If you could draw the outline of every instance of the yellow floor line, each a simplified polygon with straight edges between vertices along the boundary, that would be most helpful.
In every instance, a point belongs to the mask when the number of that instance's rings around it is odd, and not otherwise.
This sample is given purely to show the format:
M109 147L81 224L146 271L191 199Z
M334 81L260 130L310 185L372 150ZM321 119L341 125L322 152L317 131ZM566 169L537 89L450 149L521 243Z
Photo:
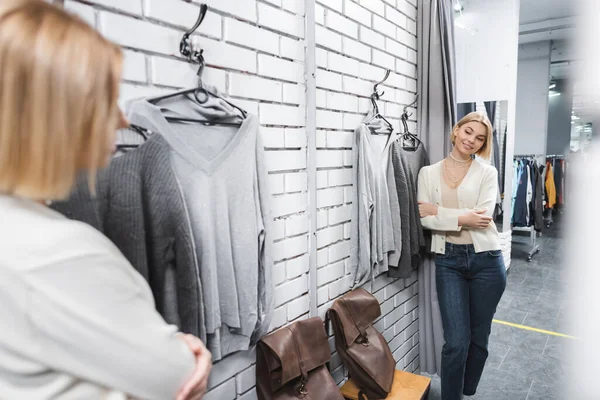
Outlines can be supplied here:
M536 328L518 324L513 323L494 319L493 322L513 327L517 328L536 332L555 336L567 338L572 339L578 339L576 337L564 334L546 330Z

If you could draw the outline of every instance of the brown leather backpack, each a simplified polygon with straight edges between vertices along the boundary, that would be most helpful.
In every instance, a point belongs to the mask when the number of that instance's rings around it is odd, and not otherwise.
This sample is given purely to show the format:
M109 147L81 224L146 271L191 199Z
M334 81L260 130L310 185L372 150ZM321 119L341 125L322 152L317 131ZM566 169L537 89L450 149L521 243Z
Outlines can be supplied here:
M371 324L382 314L378 300L366 290L359 288L347 293L335 301L328 313L333 329L335 337L335 347L348 371L350 377L360 389L359 400L367 396L369 400L386 398L392 387L395 368L395 361L388 344L384 337Z
M330 350L327 337L322 320L318 316L305 320L297 321L274 332L261 339L257 346L256 389L259 400L289 400L293 399L314 400L344 400L338 388L326 367L326 363L330 360Z

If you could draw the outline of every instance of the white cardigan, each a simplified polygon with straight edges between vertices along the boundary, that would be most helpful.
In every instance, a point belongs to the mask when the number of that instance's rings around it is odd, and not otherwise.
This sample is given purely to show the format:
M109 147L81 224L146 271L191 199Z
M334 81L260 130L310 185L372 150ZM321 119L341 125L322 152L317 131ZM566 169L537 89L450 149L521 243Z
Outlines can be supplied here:
M445 255L446 231L459 231L463 228L458 225L458 217L470 211L475 210L486 209L485 215L492 217L494 210L498 193L497 170L492 166L483 164L475 160L457 190L460 209L442 207L441 191L443 163L439 162L433 165L425 167L420 170L418 182L418 202L426 202L438 206L438 215L421 218L421 224L426 229L432 230L432 239L431 252ZM469 229L476 252L488 251L501 249L500 238L495 224L492 222L486 229Z

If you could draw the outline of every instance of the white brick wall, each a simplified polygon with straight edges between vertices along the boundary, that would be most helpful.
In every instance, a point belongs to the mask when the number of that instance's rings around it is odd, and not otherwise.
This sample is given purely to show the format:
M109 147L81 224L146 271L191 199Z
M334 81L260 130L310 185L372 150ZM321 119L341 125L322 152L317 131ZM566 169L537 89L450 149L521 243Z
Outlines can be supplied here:
M416 89L416 57L412 61L408 56L409 49L416 53L416 37L407 30L407 20L416 16L416 7L404 0L333 0L317 0L317 118L318 222L317 245L318 288L317 297L319 315L323 316L335 298L349 290L351 283L348 273L349 241L349 226L351 209L350 192L352 184L351 151L354 130L370 107L369 97L372 91L373 83L382 79L387 67L393 72L382 88L385 92L380 106L381 110L392 123L398 126L401 106L413 102ZM376 278L373 286L375 294L382 304L382 316L376 324L389 342L397 361L398 368L414 371L418 369L417 292L416 275L410 279L394 280L382 275ZM334 378L339 382L345 378L345 371L334 355L331 365Z
M201 1L210 7L203 23L192 38L194 46L202 48L208 65L204 73L204 81L219 88L245 109L258 115L262 128L261 135L265 144L273 200L275 248L275 313L272 329L308 316L310 302L316 300L321 317L335 298L349 290L349 247L352 179L351 154L353 131L370 107L369 98L373 83L384 76L385 68L391 69L380 108L394 125L398 126L401 105L412 102L416 88L416 1L409 0L316 0L317 22L317 204L317 282L317 298L309 299L308 231L311 214L308 203L305 67L305 0L65 0L65 7L80 15L107 37L125 47L125 58L121 100L167 92L196 84L196 68L179 55L178 47L183 31L194 23ZM374 294L381 301L383 314L376 324L390 343L399 367L411 371L418 369L417 294L416 277L398 281L380 275L373 283ZM215 364L206 399L256 399L254 370L255 350L233 355ZM337 354L332 355L333 377L340 383L346 375Z

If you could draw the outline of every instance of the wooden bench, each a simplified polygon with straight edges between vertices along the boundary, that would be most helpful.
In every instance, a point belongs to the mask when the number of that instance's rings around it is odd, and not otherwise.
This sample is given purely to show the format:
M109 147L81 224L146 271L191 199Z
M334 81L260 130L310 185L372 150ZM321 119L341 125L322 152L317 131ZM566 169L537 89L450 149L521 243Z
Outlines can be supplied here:
M389 400L425 400L430 387L431 379L424 376L418 375L403 371L395 370L394 379L391 391L386 399ZM349 400L358 400L359 389L351 379L344 384L340 390L343 396Z

